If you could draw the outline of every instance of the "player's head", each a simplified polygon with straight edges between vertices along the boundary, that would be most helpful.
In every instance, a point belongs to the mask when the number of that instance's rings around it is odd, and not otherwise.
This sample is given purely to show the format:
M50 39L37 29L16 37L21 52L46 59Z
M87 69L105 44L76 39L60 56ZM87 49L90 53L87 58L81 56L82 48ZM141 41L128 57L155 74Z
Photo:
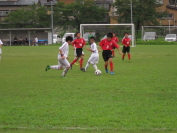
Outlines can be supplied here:
M74 35L78 38L80 38L80 33L78 32Z
M124 33L125 38L128 38L129 34L130 33L125 32L127 33Z
M92 33L93 32L90 32L90 36Z
M90 37L90 41L89 39L90 43L91 44L95 42L95 37Z
M116 33L113 32L112 35L113 33L113 37L116 37Z
M66 42L68 42L68 44L71 44L73 40L73 37L69 36L66 37Z
M111 33L107 33L107 37L108 41L111 41L113 37L113 34Z

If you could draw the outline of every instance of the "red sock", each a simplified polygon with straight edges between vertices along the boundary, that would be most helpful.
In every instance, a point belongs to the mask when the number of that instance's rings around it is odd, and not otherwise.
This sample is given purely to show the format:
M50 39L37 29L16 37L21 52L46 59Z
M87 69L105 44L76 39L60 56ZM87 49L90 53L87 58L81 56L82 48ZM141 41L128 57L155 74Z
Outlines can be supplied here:
M113 62L110 62L110 70L111 72L114 71L114 66Z
M112 56L115 56L115 52L113 50L112 52Z
M131 57L130 52L128 55L128 58L130 61Z
M82 68L83 63L83 59L80 59L80 68Z
M78 61L75 59L74 59L72 63L69 63L72 65L76 62Z
M108 65L105 65L105 69L107 69Z
M122 60L124 60L125 54L122 55Z

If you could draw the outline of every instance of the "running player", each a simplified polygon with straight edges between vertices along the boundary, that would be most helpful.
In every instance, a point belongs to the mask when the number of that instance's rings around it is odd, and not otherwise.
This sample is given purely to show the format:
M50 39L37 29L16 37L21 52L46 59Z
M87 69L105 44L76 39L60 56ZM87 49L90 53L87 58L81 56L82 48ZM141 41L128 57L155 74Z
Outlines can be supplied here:
M117 44L119 41L118 37L116 37L116 35L113 31L113 36L112 40L116 42ZM112 51L112 56L115 57L115 50L114 52L115 46Z
M76 35L77 39L74 40L72 44L75 50L76 47L76 52L77 56L76 57L70 65L71 65L71 69L72 69L72 65L79 60L80 57L80 70L84 72L85 72L85 69L83 67L84 54L83 53L83 47L84 47L86 43L84 39L80 37L80 33L76 33Z
M120 55L121 53L120 48L118 47L121 47L117 44L116 43L116 42L112 40L113 36L113 35L112 33L108 33L107 36L107 38L102 40L99 45L101 46L99 47L103 50L102 55L105 62L105 70L107 74L108 72L108 64L110 64L110 74L112 74L113 76L114 72L114 65L112 59L113 58L112 55L111 49L112 50L114 46L117 50L118 49Z
M88 51L92 52L91 56L90 57L88 60L88 61L85 67L85 72L87 70L90 64L92 64L95 70L99 70L98 69L96 64L98 64L99 58L99 56L97 46L95 42L95 37L90 37L90 40L89 41L91 45L90 48L87 48Z
M0 38L0 62L1 60L2 48L3 43Z
M122 60L123 62L124 60L124 56L125 58L126 53L128 53L128 57L129 61L131 60L130 49L131 40L128 36L130 35L127 33L126 34L125 32L124 37L122 40L123 48L122 53L123 51Z
M70 64L67 59L68 59L69 47L70 44L71 46L73 39L71 36L67 36L69 37L66 37L66 42L59 48L58 61L58 65L49 66L48 64L45 70L48 71L50 69L62 70L64 67L64 70L62 74L61 78L65 78L66 74L70 68Z

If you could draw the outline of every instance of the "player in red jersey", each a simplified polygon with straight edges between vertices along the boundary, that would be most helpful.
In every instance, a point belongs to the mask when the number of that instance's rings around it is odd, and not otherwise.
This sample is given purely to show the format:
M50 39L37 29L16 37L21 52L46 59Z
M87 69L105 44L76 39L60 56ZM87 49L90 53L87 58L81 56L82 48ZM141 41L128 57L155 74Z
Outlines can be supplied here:
M116 35L113 31L113 36L112 40L116 42L117 44L119 41L118 37L116 37ZM112 56L115 57L115 53L114 49L116 48L113 48L112 52Z
M124 37L122 41L123 47L122 53L123 51L122 60L123 62L124 60L124 56L125 58L126 53L128 53L128 57L129 61L131 60L130 49L131 40L128 36L130 35L127 33L126 34L125 32Z
M107 38L102 40L99 45L101 46L99 47L103 50L102 55L105 62L105 69L107 74L108 72L108 64L110 64L110 74L112 74L113 76L114 72L114 65L112 60L113 56L112 58L112 54L111 50L115 47L117 49L118 49L120 55L121 53L120 48L118 47L120 47L116 42L112 40L113 36L113 35L112 33L108 33L107 36Z
M84 56L82 52L83 52L83 47L84 47L86 43L84 39L80 37L80 33L76 33L76 38L72 43L72 44L74 48L75 50L76 48L76 54L77 56L76 57L70 65L71 65L71 69L72 69L72 65L77 62L79 58L81 58L80 61L80 70L84 72L85 72L85 69L82 67L83 65Z

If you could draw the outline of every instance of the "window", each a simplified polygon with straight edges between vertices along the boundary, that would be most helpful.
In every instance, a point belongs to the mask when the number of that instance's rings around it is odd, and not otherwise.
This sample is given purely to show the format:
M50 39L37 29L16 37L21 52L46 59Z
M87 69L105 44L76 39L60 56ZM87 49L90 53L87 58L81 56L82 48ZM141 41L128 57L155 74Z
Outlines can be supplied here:
M9 11L0 11L0 16L7 16L9 13Z

